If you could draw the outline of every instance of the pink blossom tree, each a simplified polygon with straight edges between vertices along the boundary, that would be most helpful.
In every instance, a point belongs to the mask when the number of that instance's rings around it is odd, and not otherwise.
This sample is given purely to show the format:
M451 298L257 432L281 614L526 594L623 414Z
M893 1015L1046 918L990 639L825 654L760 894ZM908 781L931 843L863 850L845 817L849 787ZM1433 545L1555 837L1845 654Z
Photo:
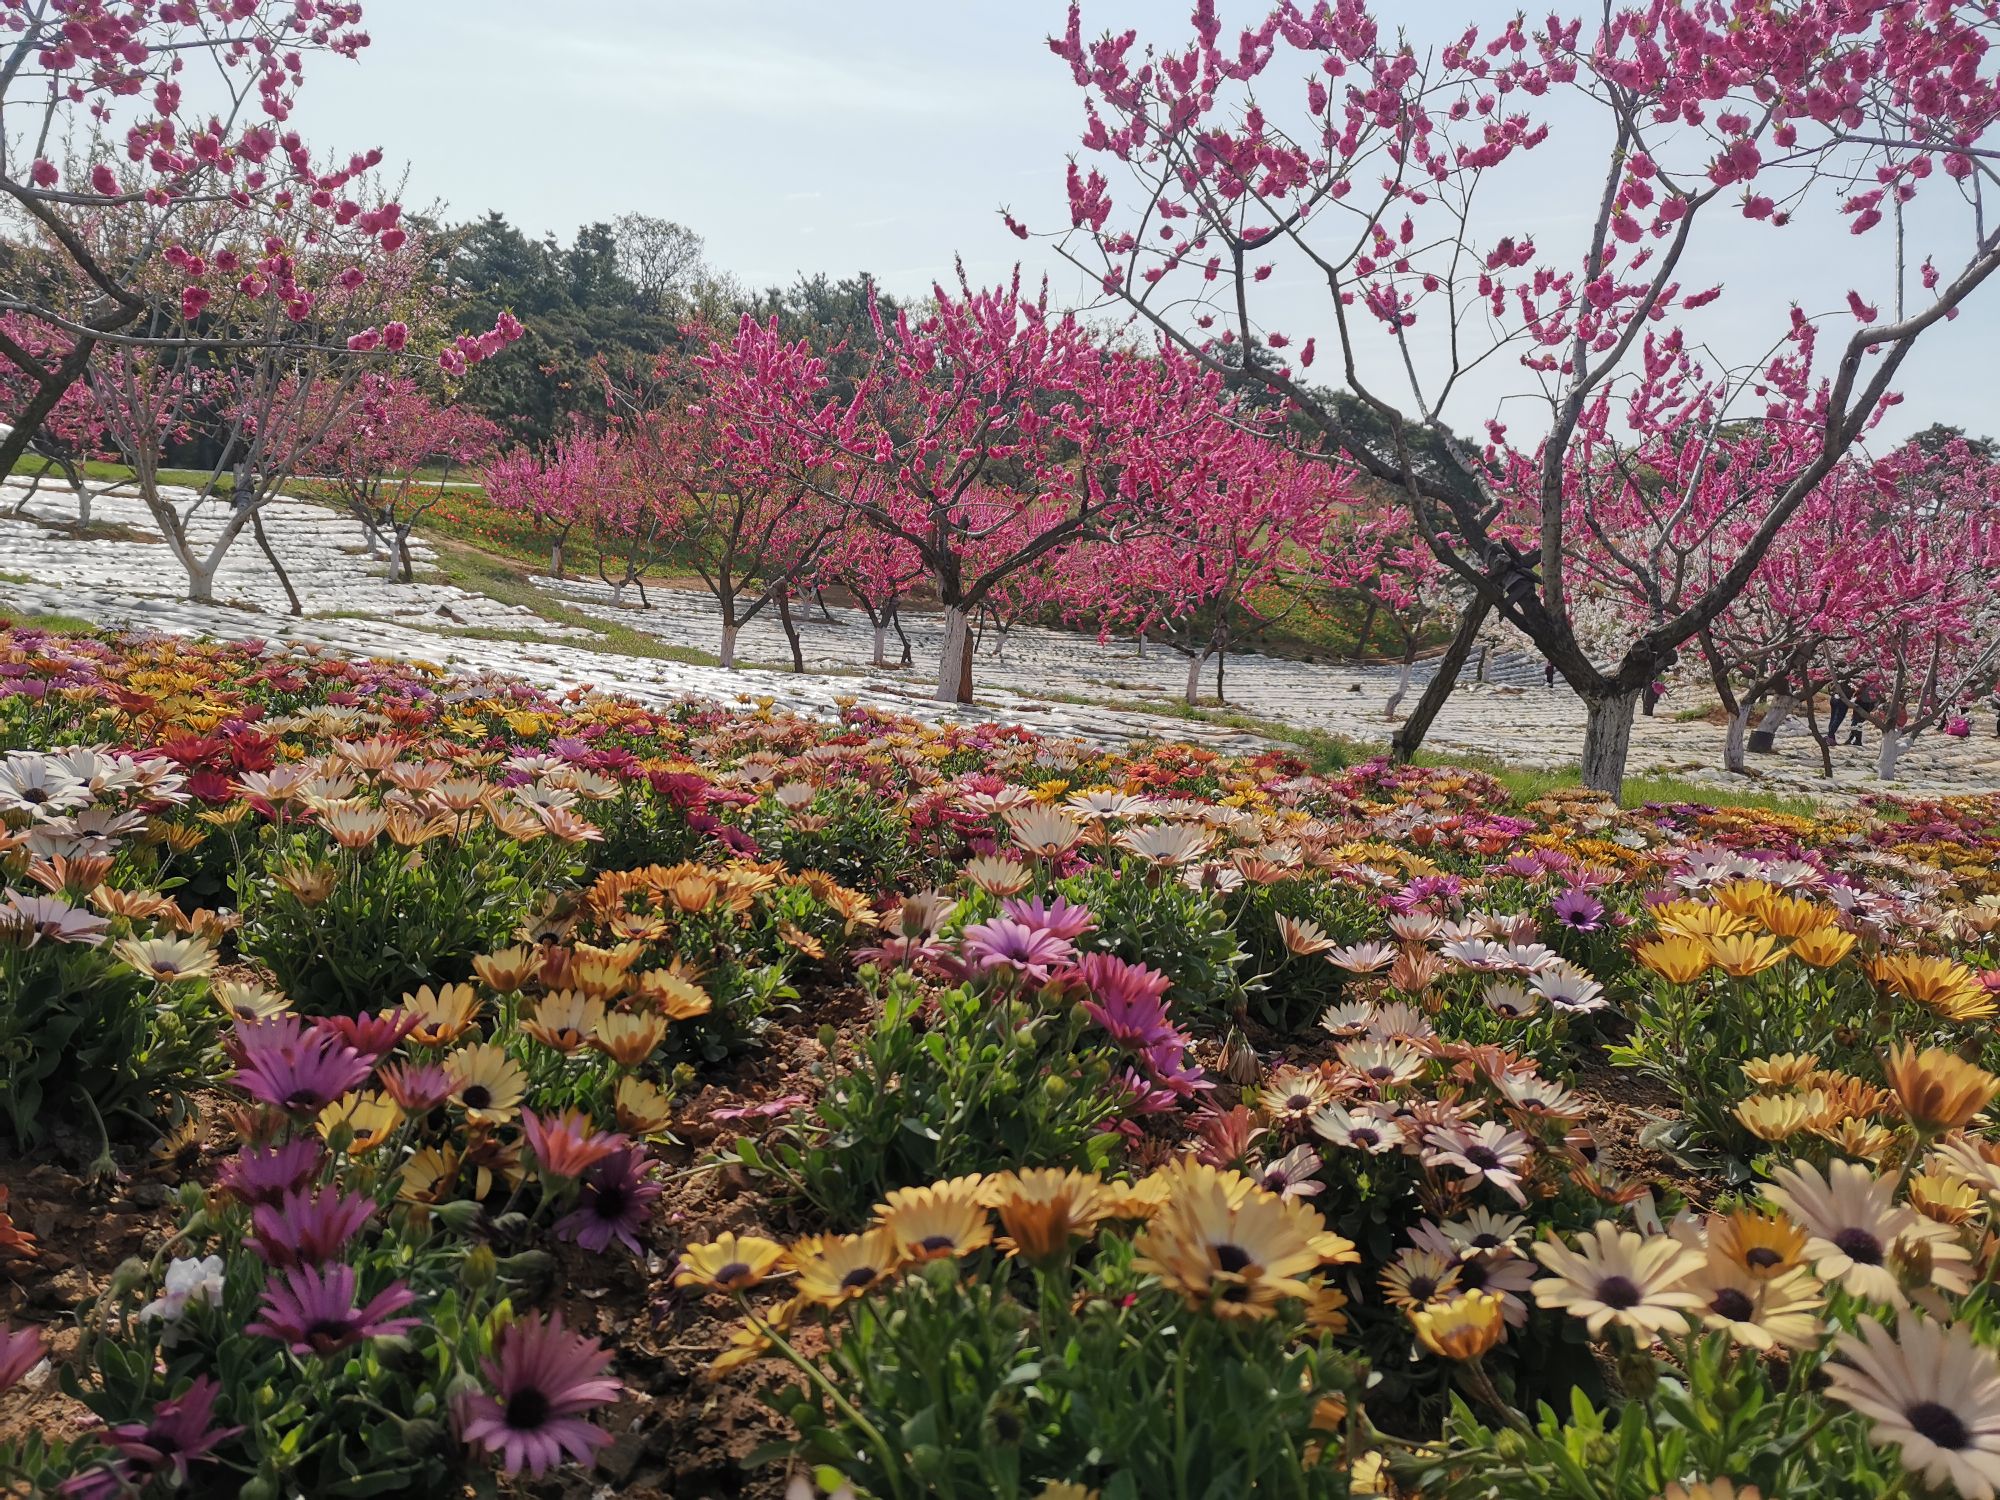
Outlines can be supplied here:
M852 598L870 624L872 635L871 665L889 667L887 640L891 628L897 631L903 643L901 666L911 665L908 637L901 635L901 604L928 575L924 560L912 544L863 523L851 522L828 536L812 563L812 581L817 589L837 588Z
M212 291L202 275L165 261L170 249L204 235L189 219L235 216L247 222L311 200L380 252L394 253L406 235L390 206L365 210L342 193L380 161L379 150L321 164L288 125L310 56L354 57L368 44L359 4L250 0L224 5L152 0L86 5L0 0L0 27L7 35L0 85L0 194L14 209L27 234L0 266L0 306L36 331L0 328L0 359L12 368L6 434L0 436L0 473L9 472L105 342L154 347L199 336L193 317L165 327L153 316L161 301L204 303Z
M1911 350L2000 268L2000 233L1978 209L1995 172L2000 70L1983 5L1859 6L1836 0L1753 7L1689 0L1466 30L1432 55L1386 33L1362 1L1304 11L1287 2L1229 41L1211 0L1196 0L1191 38L1165 49L1141 48L1133 31L1086 42L1078 7L1052 47L1086 95L1085 163L1072 163L1060 252L1190 356L1286 395L1352 463L1402 494L1430 550L1474 595L1473 611L1497 610L1531 639L1587 703L1583 780L1602 791L1620 788L1637 697L1744 588L1785 525L1876 418ZM1588 504L1579 443L1655 439L1681 428L1717 432L1740 420L1801 427L1815 435L1721 567L1663 589L1656 619L1596 660L1578 633L1577 503ZM1775 231L1807 214L1838 215L1853 236L1815 239L1814 253L1853 271L1843 306L1786 310L1767 327L1686 274L1730 214ZM1556 93L1588 112L1604 147L1572 242L1542 244L1517 217L1528 203L1545 219L1555 182L1531 160L1557 126ZM1468 452L1447 426L1474 373L1512 363L1514 396L1540 418L1523 445L1492 424L1485 453ZM1266 284L1284 259L1327 292L1318 327L1271 327ZM1382 436L1359 431L1304 374L1323 350ZM1721 315L1750 355L1737 365L1695 358L1702 328ZM1435 436L1469 485L1422 473L1410 458L1418 433ZM1916 220L1907 205L1940 182L1969 205L1960 239L1933 226L1951 216L1940 192ZM1819 327L1843 329L1827 360L1814 357Z
M77 502L79 529L91 524L94 493L82 465L106 449L103 417L86 383L80 381L67 387L28 433L25 453L42 462L16 501L16 514L28 505L51 470L61 476ZM54 368L65 361L74 342L66 333L52 332L17 313L0 314L0 338L11 340L43 367ZM0 413L25 414L33 408L40 390L36 379L10 360L0 360Z
M482 473L487 499L500 510L527 516L537 531L549 539L551 577L565 578L566 546L577 525L587 524L597 495L614 480L616 465L616 438L578 426L540 452L516 448L494 459Z
M308 401L302 419L319 434L308 447L303 461L364 528L371 553L386 557L389 578L409 581L413 574L407 539L416 525L446 494L454 471L474 469L492 455L500 434L497 426L476 412L443 400L411 375L372 371L362 377L349 397L335 390L318 389ZM418 477L425 466L435 467L435 477ZM335 407L330 420L322 420L328 403Z
M915 550L945 613L936 696L943 701L971 701L973 619L997 589L1062 548L1107 535L1110 527L1154 508L1170 485L1176 452L1211 425L1223 422L1219 381L1179 353L1150 356L1106 347L1073 316L1051 312L1045 296L1024 296L1017 276L1010 284L985 290L939 288L928 317L874 315L877 350L849 399L830 394L827 362L802 342L786 344L775 327L746 319L733 345L705 356L709 397L738 442L794 477L802 487ZM982 549L1009 530L1021 533L1019 542L996 552Z
M2000 467L1959 442L1935 457L1907 444L1878 464L1864 559L1857 559L1860 599L1850 617L1854 627L1829 650L1832 668L1857 683L1876 704L1871 713L1880 731L1876 776L1891 779L1902 757L1924 731L1943 726L2000 679Z
M1266 431L1220 423L1206 432L1210 443L1187 446L1162 506L1130 535L1074 550L1066 560L1059 592L1065 615L1106 628L1123 628L1162 642L1188 660L1185 702L1198 703L1200 673L1211 657L1220 665L1239 623L1266 629L1306 603L1316 552L1335 516L1354 502L1348 473L1298 456Z

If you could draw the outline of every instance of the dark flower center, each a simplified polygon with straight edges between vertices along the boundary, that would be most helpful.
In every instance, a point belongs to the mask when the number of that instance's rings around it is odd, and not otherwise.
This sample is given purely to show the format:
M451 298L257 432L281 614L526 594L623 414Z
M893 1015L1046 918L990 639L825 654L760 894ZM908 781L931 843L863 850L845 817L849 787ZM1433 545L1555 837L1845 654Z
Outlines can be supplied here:
M1471 1247L1477 1249L1494 1249L1499 1247L1501 1243L1500 1237L1490 1232L1483 1232L1473 1237L1471 1241Z
M1371 1147L1380 1143L1382 1137L1378 1131L1367 1127L1354 1128L1350 1133L1351 1139L1355 1144L1366 1147Z
M335 1318L315 1320L303 1330L304 1340L318 1352L325 1353L344 1346L348 1342L353 1331L351 1324L347 1320Z
M1748 1295L1736 1288L1722 1288L1711 1298L1710 1309L1715 1315L1733 1322L1748 1322L1755 1313L1754 1304Z
M929 1253L936 1253L951 1250L956 1243L952 1236L945 1234L934 1234L924 1238L920 1243L920 1248Z
M1766 1246L1757 1246L1746 1251L1743 1258L1747 1266L1753 1269L1763 1270L1771 1268L1781 1263L1782 1257L1777 1250Z
M625 1189L616 1185L600 1185L595 1189L592 1213L601 1220L619 1220L625 1215L628 1200Z
M1386 1081L1392 1079L1395 1074L1395 1069L1388 1065L1377 1065L1367 1070L1370 1078L1376 1081Z
M1288 1110L1301 1112L1312 1107L1313 1101L1310 1096L1302 1092L1293 1094L1285 1101Z
M714 1278L717 1283L727 1286L749 1275L751 1268L747 1263L740 1261L733 1261L721 1267L715 1274Z
M858 1267L848 1272L842 1279L839 1286L844 1290L855 1290L865 1288L873 1284L877 1274L869 1267Z
M1222 1271L1232 1274L1241 1274L1252 1262L1252 1257L1247 1251L1233 1244L1224 1243L1215 1247L1215 1254L1218 1266Z
M1501 1165L1501 1158L1492 1148L1482 1145L1477 1145L1467 1149L1464 1154L1467 1160L1475 1166L1486 1171Z
M1458 1268L1460 1285L1467 1290L1480 1290L1487 1284L1488 1270L1484 1263L1476 1260L1468 1260L1460 1263Z
M1970 1436L1966 1423L1948 1407L1933 1401L1923 1401L1905 1410L1906 1419L1914 1430L1938 1447L1948 1450L1960 1450L1967 1446Z
M509 1396L505 1409L505 1422L508 1428L518 1431L536 1431L549 1419L551 1404L546 1394L536 1388L528 1387L516 1391Z
M484 1085L470 1084L463 1089L461 1097L464 1105L472 1109L482 1109L488 1107L492 1101L491 1090Z
M297 1088L285 1097L284 1106L287 1110L302 1110L319 1108L323 1101L319 1091L306 1087Z
M1639 1286L1629 1278L1621 1275L1615 1275L1606 1278L1597 1285L1595 1298L1606 1306L1619 1310L1628 1309L1638 1305L1643 1299L1643 1294Z
M1409 1296L1416 1301L1427 1302L1435 1296L1437 1291L1437 1282L1433 1278L1425 1276L1418 1276L1410 1278L1407 1289Z
M1865 1229L1858 1227L1851 1227L1838 1232L1833 1241L1837 1248L1858 1264L1873 1266L1882 1265L1884 1256L1883 1247L1879 1238Z

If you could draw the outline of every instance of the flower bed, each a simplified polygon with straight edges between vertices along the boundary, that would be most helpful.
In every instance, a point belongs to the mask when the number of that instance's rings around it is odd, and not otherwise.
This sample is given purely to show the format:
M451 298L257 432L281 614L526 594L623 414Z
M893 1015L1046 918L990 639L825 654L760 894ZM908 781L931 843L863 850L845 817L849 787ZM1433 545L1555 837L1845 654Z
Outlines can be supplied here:
M574 1492L1136 1497L1390 1494L1608 1497L1993 1493L2000 1476L2000 1343L1990 1299L2000 1156L1986 1113L2000 1087L2000 799L1877 805L1824 821L1675 804L1620 811L1580 793L1513 807L1490 777L1372 764L1318 778L1282 754L1235 761L1178 745L1114 755L1008 728L933 728L856 709L829 723L740 706L638 704L301 650L0 631L0 1130L8 1156L71 1163L104 1202L166 1181L157 1232L60 1318L37 1292L44 1260L89 1261L89 1236L1 1219L0 1474L64 1493L435 1494L555 1470Z

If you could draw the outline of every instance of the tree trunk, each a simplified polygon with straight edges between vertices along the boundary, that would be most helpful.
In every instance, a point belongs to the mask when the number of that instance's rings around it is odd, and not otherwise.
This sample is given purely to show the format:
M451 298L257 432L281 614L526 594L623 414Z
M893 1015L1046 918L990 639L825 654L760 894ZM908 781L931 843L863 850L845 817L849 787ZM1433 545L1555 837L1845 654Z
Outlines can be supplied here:
M935 701L964 703L971 701L971 660L972 640L969 614L961 605L949 604L944 611L944 635L935 697Z
M1766 754L1774 752L1776 734L1788 719L1796 706L1796 700L1791 693L1781 691L1749 737L1748 748L1753 753Z
M1401 702L1407 694L1412 679L1415 660L1415 646L1413 638L1406 648L1397 685L1384 705L1383 716L1386 720L1394 720Z
M414 582L413 561L409 546L410 527L397 527L395 533L395 552L392 561L392 580L410 584ZM396 569L400 569L400 577L397 576Z
M1208 652L1204 650L1191 651L1184 696L1184 701L1192 707L1199 702L1199 676Z
M189 558L183 560L188 577L188 589L186 597L189 602L212 605L215 601L214 588L216 562L198 563Z
M285 591L293 617L300 617L303 613L301 602L286 572L269 541L262 523L260 511L252 510L251 523L256 541L271 565Z
M1747 774L1745 755L1745 740L1748 724L1749 706L1745 705L1729 716L1725 737L1724 768L1726 772L1737 774Z
M893 603L890 607L889 619L897 634L901 648L899 668L904 669L912 668L914 662L913 650L910 641L901 624L899 606Z
M887 659L887 641L889 626L886 618L878 618L873 623L873 640L872 665L885 668L889 665Z
M791 614L789 589L781 589L777 597L777 606L781 625L787 637L795 673L803 673L805 669L802 652L800 635Z
M1378 606L1376 599L1370 598L1367 602L1363 620L1354 649L1354 655L1356 659L1365 657L1370 637L1372 633Z
M718 654L720 666L727 669L734 668L736 655L739 625L725 620L722 630L721 640Z
M1586 699L1587 721L1581 761L1581 779L1585 787L1617 798L1621 793L1629 751L1638 690Z
M1397 763L1408 763L1420 747L1431 726L1455 687L1458 676L1489 614L1490 606L1482 596L1475 595L1462 614L1457 630L1437 664L1436 670L1409 716L1391 737L1391 756Z
M1145 656L1146 636L1142 629L1136 636L1136 655L1139 660L1143 660Z
M1808 696L1805 705L1808 726L1820 755L1821 765L1821 777L1831 779L1833 775L1832 751L1833 731L1822 733L1818 722L1814 698Z
M1894 778L1899 761L1914 742L1919 731L1915 729L1897 729L1886 726L1881 730L1876 777L1882 781Z
M564 578L565 539L558 538L552 543L550 557L550 569L551 577L559 580Z

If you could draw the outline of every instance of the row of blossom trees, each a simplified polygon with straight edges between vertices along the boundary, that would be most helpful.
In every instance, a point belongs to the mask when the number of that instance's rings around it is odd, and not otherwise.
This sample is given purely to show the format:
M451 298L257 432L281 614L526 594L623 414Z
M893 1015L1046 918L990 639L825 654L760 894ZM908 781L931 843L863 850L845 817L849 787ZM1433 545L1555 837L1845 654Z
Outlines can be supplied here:
M1294 403L1352 467L1396 489L1432 554L1470 594L1470 612L1497 611L1537 647L1587 703L1583 780L1614 794L1622 783L1635 701L1742 594L1779 538L1877 420L1910 353L2000 269L2000 228L1985 209L1999 167L2000 75L1990 7L1970 0L1874 5L1822 0L1751 6L1696 0L1473 25L1421 51L1362 1L1304 8L1285 0L1240 35L1226 36L1213 0L1195 0L1191 35L1157 46L1126 30L1087 40L1078 5L1051 46L1085 96L1084 161L1071 162L1068 220L1051 241L1116 303L1209 369L1240 372ZM1795 221L1816 225L1811 253L1850 287L1828 307L1734 307L1690 272L1726 233L1776 233ZM1584 154L1579 232L1549 209L1557 177L1533 163L1550 149ZM1614 637L1601 634L1601 590L1615 573L1647 600ZM1307 327L1274 312L1273 288L1302 281L1325 290L1324 311ZM1325 359L1372 418L1361 431L1305 373ZM1450 422L1474 398L1488 422L1483 446L1459 444ZM1456 484L1411 461L1426 435L1450 453ZM1494 379L1506 379L1508 426L1492 421ZM1733 352L1711 354L1703 340L1719 330ZM1669 448L1692 458L1655 466Z

